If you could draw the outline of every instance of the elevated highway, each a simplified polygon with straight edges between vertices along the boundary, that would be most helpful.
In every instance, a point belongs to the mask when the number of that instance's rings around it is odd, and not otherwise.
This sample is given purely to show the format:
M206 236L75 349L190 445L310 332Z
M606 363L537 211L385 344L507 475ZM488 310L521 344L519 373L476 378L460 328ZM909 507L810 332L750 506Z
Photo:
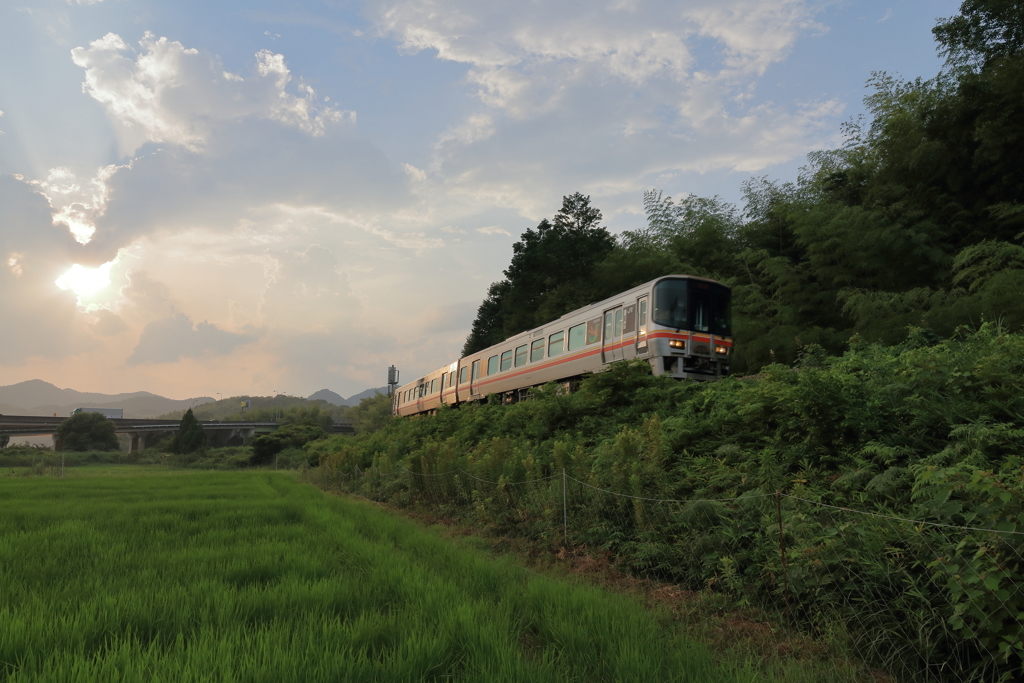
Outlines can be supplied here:
M281 425L274 421L226 421L214 420L199 422L215 444L240 443L246 446L255 435L271 433ZM129 435L129 453L144 450L147 440L177 432L180 425L180 420L166 420L135 418L108 418L114 423L116 433ZM0 448L6 447L12 436L40 436L53 435L66 417L0 415ZM337 420L330 431L334 433L353 433L351 422Z

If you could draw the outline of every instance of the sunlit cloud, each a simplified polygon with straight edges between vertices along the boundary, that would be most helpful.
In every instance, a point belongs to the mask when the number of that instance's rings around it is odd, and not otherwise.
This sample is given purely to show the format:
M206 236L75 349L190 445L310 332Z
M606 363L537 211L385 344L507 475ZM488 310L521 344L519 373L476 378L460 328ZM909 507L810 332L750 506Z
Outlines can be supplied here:
M65 224L77 242L84 245L91 241L96 230L95 221L105 213L109 192L107 183L119 169L129 168L131 164L124 166L110 165L97 169L96 175L88 181L81 181L71 169L65 167L51 168L45 180L32 180L26 181L45 197L50 205L54 224Z
M111 285L110 271L115 262L111 261L95 268L86 267L76 263L66 272L56 280L56 285L61 289L66 291L70 290L78 297L79 305L84 306Z

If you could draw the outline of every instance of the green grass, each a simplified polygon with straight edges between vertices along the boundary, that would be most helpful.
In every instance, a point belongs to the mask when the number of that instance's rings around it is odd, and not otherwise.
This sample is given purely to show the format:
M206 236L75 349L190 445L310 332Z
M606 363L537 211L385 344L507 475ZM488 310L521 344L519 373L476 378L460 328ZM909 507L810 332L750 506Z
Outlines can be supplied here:
M0 478L0 681L473 681L745 681L755 676L744 666L716 664L707 650L675 633L661 614L645 610L636 601L586 586L553 580L454 544L367 504L330 497L283 474L268 472L221 473L193 472L143 476L138 468L120 468L121 477Z

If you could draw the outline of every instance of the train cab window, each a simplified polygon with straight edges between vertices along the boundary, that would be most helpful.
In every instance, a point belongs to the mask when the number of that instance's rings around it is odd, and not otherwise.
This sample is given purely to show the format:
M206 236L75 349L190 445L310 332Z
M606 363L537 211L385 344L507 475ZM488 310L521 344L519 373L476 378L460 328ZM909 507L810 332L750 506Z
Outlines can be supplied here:
M472 362L471 378L474 380L478 379L480 375L480 359Z
M531 343L530 362L536 362L544 359L545 340L542 338Z
M435 379L431 381L430 389L430 393L431 395L437 392L438 388L438 381L435 377Z
M685 329L689 326L687 305L688 299L688 281L681 279L666 279L657 283L654 288L654 302L652 314L653 322L662 326L678 329Z
M498 354L488 359L487 368L487 376L497 374L499 365L498 366L499 360Z
M584 347L586 335L586 324L584 323L569 328L568 351L575 351Z
M512 364L512 350L509 350L502 353L500 359L500 370L505 371L511 368Z
M559 355L563 352L564 332L557 332L557 333L550 335L548 343L548 357L553 357Z
M468 378L468 367L462 367L461 370L459 383L462 384L466 383Z
M589 345L600 342L601 338L602 320L600 317L588 321L586 324L586 345Z
M519 367L525 365L527 361L527 345L523 345L516 348L515 351L515 367Z

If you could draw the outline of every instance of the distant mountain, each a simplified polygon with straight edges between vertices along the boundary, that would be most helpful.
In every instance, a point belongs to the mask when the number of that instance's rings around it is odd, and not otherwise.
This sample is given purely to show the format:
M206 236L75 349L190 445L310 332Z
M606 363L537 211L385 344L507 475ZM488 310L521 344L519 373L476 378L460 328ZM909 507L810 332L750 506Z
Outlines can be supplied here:
M17 384L0 386L0 414L29 415L52 415L65 416L75 409L83 407L108 408L123 408L125 418L148 418L173 411L186 409L194 403L199 405L213 401L212 397L178 400L166 398L147 392L137 392L112 395L77 391L72 389L61 389L43 380L29 380Z
M309 400L323 400L333 405L342 406L356 406L360 403L362 399L387 392L387 387L380 387L366 390L358 394L352 396L346 399L337 393L327 389L323 389L316 392L308 397Z
M344 405L348 405L343 397L337 393L327 389L322 389L307 397L310 400L322 400L337 406Z
M387 386L384 387L368 389L358 394L352 396L346 399L344 399L345 405L356 406L365 398L369 398L379 394L383 394L387 393Z

